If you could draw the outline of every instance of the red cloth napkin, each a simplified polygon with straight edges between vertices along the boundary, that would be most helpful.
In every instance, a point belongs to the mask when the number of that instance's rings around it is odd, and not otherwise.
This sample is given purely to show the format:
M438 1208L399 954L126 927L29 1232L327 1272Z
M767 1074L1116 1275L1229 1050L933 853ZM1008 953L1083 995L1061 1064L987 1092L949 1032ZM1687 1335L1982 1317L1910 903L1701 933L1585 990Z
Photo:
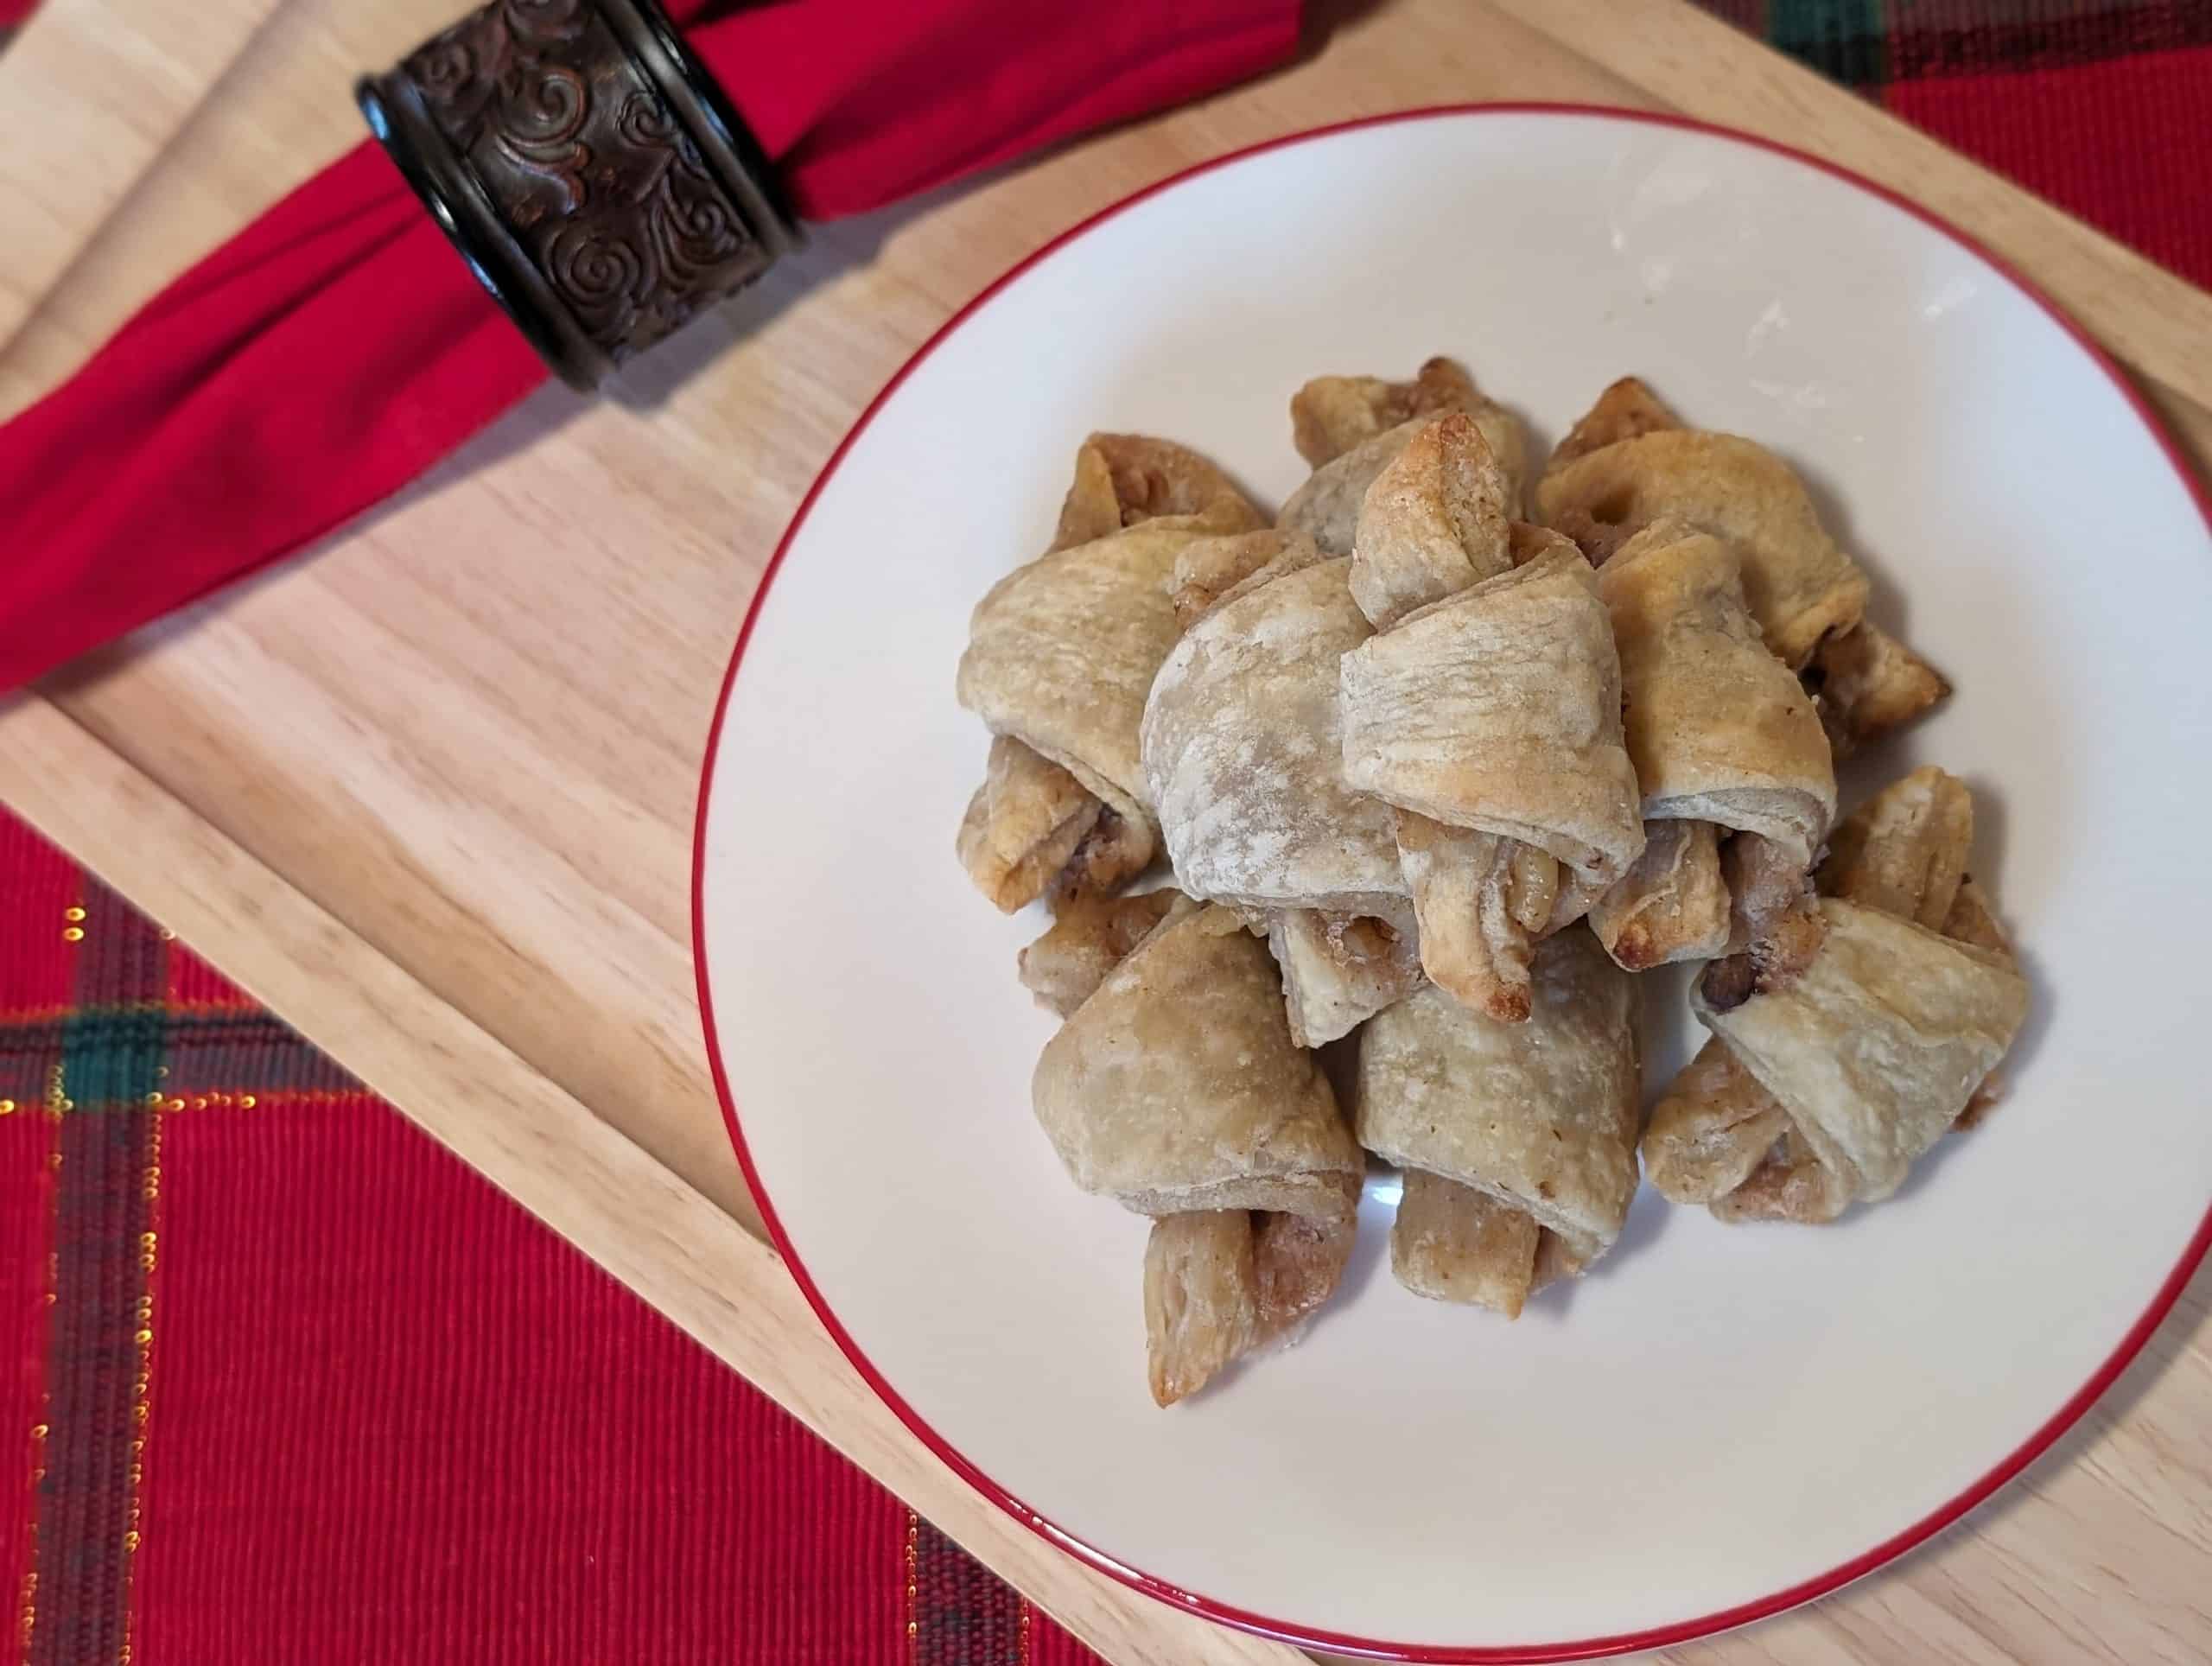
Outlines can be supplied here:
M316 539L410 480L543 381L546 373L372 142L364 142L155 298L67 385L0 429L0 691L14 687ZM783 0L697 24L686 37L755 132L801 215L819 219L861 213L1098 125L1184 99L1281 61L1296 45L1300 0L1118 0L1111 6L1039 6L1032 0ZM679 22L705 10L701 0L671 7Z

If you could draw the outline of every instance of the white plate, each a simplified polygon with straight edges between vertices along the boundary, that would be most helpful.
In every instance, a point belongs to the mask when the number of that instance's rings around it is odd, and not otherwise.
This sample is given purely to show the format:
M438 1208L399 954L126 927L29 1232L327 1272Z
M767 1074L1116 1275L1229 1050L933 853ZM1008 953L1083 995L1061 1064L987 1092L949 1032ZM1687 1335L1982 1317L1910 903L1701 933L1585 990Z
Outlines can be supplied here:
M845 1350L909 1424L974 1484L1072 1551L1171 1601L1303 1642L1433 1660L1519 1657L1669 1642L1773 1612L1856 1577L1970 1508L2056 1437L2140 1345L2206 1246L2212 1141L2200 1059L2212 889L2205 873L2212 532L2169 446L2107 360L2018 281L1928 218L1830 169L1735 135L1608 111L1494 107L1429 112L1309 135L1200 169L1093 220L998 283L914 358L840 448L792 526L741 645L706 772L695 910L709 1040L748 1176L794 1271ZM1047 541L1076 442L1092 428L1155 432L1199 446L1271 501L1300 482L1285 402L1314 372L1408 372L1440 350L1524 413L1547 447L1610 379L1635 371L1697 424L1756 436L1804 469L1834 531L1878 575L1876 611L1954 677L1959 694L1878 768L1939 760L1974 783L1981 814L1977 863L2024 946L2037 997L2008 1098L1985 1128L1940 1147L1896 1200L1829 1229L1733 1228L1642 1193L1620 1248L1592 1277L1508 1322L1414 1298L1387 1274L1388 1187L1371 1186L1348 1286L1300 1345L1166 1413L1145 1393L1139 1291L1143 1220L1073 1191L1030 1116L1028 1076L1052 1025L1014 981L1014 955L1042 919L1001 919L969 887L950 845L987 742L950 691L971 604ZM1680 1058L1687 1020L1659 1046L1654 1076Z

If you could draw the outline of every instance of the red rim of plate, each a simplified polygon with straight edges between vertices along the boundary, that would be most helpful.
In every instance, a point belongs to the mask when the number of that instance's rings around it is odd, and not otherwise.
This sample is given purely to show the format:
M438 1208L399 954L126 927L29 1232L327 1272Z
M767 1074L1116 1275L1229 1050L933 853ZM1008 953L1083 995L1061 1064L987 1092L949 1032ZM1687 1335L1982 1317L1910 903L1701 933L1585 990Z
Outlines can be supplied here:
M1767 1618L1833 1592L1916 1548L1973 1510L2056 1442L2123 1372L2177 1300L2212 1242L2212 1206L2144 1312L2096 1373L2013 1453L1948 1503L1851 1561L1789 1587L1712 1614L1629 1633L1558 1643L1487 1646L1396 1644L1313 1629L1230 1606L1131 1567L1053 1524L976 1468L907 1405L844 1329L807 1273L755 1170L725 1073L706 970L702 900L706 826L715 762L737 673L770 586L816 500L852 446L901 384L966 320L1041 260L1132 207L1198 175L1254 156L1355 130L1401 122L1481 114L1564 115L1681 129L1733 141L1813 167L1903 210L1980 258L2042 308L2110 378L2174 467L2212 531L2212 499L2168 430L2113 359L2052 301L2002 258L1913 200L1832 162L1764 137L1678 115L1566 103L1516 102L1433 105L1351 120L1277 137L1203 162L1140 189L1071 226L1011 267L951 316L892 375L836 447L810 486L768 563L743 624L720 693L703 760L694 834L692 915L695 971L707 1051L728 1135L768 1231L808 1302L861 1377L922 1442L967 1483L1025 1526L1096 1570L1154 1599L1214 1621L1294 1645L1432 1666L1473 1666L1580 1660L1679 1644Z

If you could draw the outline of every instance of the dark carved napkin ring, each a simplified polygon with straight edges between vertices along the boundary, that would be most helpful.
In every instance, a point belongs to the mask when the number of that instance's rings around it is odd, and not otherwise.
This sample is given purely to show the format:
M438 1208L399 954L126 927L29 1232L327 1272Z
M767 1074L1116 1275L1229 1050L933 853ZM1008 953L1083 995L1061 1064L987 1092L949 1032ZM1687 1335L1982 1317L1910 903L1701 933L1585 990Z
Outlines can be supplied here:
M769 163L724 96L653 0L493 0L378 75L363 77L355 94L372 130L485 286L560 377L588 391L622 361L749 283L801 240L798 225L778 201Z

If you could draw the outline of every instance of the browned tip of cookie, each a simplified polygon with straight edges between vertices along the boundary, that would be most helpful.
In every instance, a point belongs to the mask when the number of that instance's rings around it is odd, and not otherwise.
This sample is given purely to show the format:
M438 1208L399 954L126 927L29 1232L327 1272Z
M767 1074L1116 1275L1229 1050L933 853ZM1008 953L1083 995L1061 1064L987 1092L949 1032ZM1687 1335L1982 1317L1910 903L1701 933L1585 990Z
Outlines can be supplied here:
M1681 421L1639 378L1632 376L1619 378L1605 389L1591 409L1576 423L1552 455L1546 472L1605 447L1646 433L1682 427Z
M1294 445L1309 466L1317 468L1376 435L1419 416L1475 408L1480 399L1471 375L1454 361L1440 354L1425 361L1411 381L1389 382L1376 377L1329 375L1312 378L1294 395L1290 404Z
M1624 970L1634 972L1647 970L1661 963L1664 957L1664 950L1643 920L1631 920L1618 935L1609 951L1616 964Z
M1527 985L1497 987L1487 994L1482 1004L1485 1014L1498 1021L1516 1024L1528 1021L1532 1014L1531 991Z
M1847 628L1827 634L1815 648L1803 674L1808 688L1815 693L1822 722L1837 757L1844 756L1913 722L1953 692L1948 678L1907 645L1864 619Z
M1757 974L1749 954L1737 954L1710 963L1700 978L1700 991L1707 1004L1715 1012L1730 1012L1747 1002L1757 988Z
M2000 1071L1993 1071L1981 1082L1972 1095L1966 1107L1952 1124L1955 1130L1970 1130L1981 1124L2003 1097L2005 1085L2004 1076Z
M1042 894L1094 829L1107 807L1070 773L1009 735L993 739L985 778L967 807L955 842L958 857L976 884L1002 912L1014 912Z
M1211 518L1213 531L1224 533L1260 529L1267 521L1219 467L1187 447L1149 436L1102 433L1091 434L1078 450L1073 480L1065 499L1052 549L1058 550L1091 541L1146 520L1165 516L1202 515Z
M1473 378L1465 368L1448 356L1435 355L1424 361L1418 370L1407 404L1406 418L1440 410L1472 410L1480 397Z

